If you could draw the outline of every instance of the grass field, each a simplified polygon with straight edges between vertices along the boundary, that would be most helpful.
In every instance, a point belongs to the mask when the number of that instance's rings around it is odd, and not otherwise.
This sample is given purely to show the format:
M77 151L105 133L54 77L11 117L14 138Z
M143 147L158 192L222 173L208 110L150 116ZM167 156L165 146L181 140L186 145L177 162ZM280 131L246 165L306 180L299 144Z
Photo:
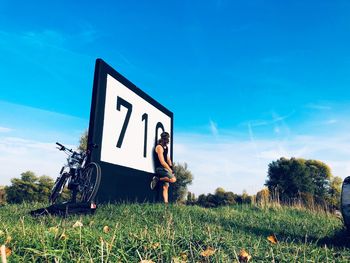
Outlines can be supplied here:
M34 218L28 214L30 210L42 207L42 204L23 204L0 207L0 244L6 244L8 255L7 262L142 262L202 262L238 262L243 248L251 258L248 262L350 262L350 240L347 236L341 220L335 216L324 212L311 212L303 209L291 208L260 208L256 206L240 205L210 209L189 206L153 204L133 204L101 205L94 215L62 217L49 216ZM267 239L274 234L278 243L271 242Z

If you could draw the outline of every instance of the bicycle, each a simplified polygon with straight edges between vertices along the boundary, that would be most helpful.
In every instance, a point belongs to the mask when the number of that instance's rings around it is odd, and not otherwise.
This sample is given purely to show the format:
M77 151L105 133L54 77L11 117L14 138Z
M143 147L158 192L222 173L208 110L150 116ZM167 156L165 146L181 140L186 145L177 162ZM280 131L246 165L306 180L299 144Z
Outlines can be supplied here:
M101 177L101 168L97 163L93 162L87 163L88 158L88 154L84 152L80 153L67 148L63 145L57 142L55 143L60 147L57 147L59 150L64 152L68 155L67 159L67 163L61 169L60 174L57 179L52 189L49 201L51 204L55 204L60 196L62 196L63 191L68 181L68 188L71 192L71 203L82 202L94 202L97 192L99 188Z

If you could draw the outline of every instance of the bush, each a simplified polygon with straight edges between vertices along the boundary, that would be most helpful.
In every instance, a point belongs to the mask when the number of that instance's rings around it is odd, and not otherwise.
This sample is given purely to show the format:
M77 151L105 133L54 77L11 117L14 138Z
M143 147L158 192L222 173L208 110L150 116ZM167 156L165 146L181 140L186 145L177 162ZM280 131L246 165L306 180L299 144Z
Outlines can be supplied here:
M208 195L202 194L200 195L195 203L196 204L200 206L207 207L207 208L225 206L237 204L250 204L252 201L252 197L250 196L244 191L242 195L238 195L233 193L234 192L227 192L222 188L221 187L216 189L215 194L211 194L209 193Z
M11 179L11 185L5 187L6 197L6 201L9 203L21 203L25 201L28 202L44 202L48 200L51 190L53 186L53 179L47 176L43 176L37 177L32 171L28 171L21 174L21 178L15 178Z

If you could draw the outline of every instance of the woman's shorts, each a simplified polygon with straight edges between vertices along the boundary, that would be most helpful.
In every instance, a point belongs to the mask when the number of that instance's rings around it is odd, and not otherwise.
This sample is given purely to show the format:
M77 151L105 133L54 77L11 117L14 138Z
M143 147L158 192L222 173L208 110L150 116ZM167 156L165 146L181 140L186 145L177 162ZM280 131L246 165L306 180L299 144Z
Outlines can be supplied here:
M159 178L164 177L169 177L167 178L171 179L175 177L174 174L170 173L171 172L166 169L161 167L157 167L159 168L156 168L156 174L157 174ZM164 185L169 186L169 182L164 182L163 181Z

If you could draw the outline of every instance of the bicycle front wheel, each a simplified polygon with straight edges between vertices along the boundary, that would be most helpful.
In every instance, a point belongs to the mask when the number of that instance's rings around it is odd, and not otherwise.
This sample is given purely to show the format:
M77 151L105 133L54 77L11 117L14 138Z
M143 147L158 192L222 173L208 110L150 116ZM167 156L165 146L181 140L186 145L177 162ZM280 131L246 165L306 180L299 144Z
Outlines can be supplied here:
M99 165L97 163L91 162L83 169L82 174L82 185L78 187L81 189L80 192L80 201L85 202L95 201L94 200L95 198L99 188L101 177L101 169Z
M52 204L54 204L59 196L60 196L67 181L69 176L69 174L65 173L63 173L56 181L52 189L51 194L49 198L49 202Z

